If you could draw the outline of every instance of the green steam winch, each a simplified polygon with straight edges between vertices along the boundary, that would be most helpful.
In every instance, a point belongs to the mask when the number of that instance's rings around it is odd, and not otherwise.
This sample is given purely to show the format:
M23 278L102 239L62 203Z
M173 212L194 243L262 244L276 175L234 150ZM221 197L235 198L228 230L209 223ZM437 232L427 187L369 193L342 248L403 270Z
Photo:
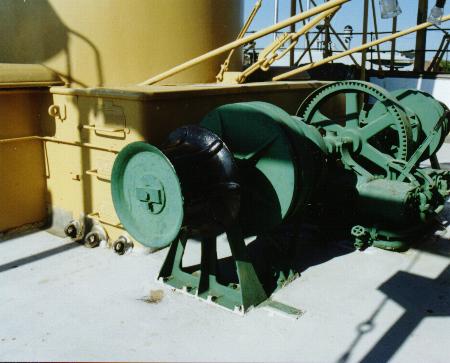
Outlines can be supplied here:
M257 272L243 237L269 232L282 224L298 225L307 220L338 229L345 229L358 249L374 246L395 251L406 250L412 237L427 230L443 207L448 194L449 172L440 169L436 155L448 132L448 112L446 107L426 93L416 90L401 90L391 93L375 85L360 81L343 81L327 85L313 92L300 106L296 116L291 116L277 106L262 102L228 104L213 110L198 125L179 128L170 134L166 143L159 148L140 142L130 144L117 155L112 174L112 193L115 209L122 223L130 234L143 245L154 248L171 247L158 277L169 285L232 309L243 311L266 300L271 291ZM235 274L229 278L218 262L216 237L224 231L228 237ZM272 259L268 268L278 287L290 281L294 273L283 260L289 252ZM196 266L184 266L183 257L189 237L201 242L201 263ZM429 159L433 168L419 167L420 163ZM273 246L273 255L288 247Z

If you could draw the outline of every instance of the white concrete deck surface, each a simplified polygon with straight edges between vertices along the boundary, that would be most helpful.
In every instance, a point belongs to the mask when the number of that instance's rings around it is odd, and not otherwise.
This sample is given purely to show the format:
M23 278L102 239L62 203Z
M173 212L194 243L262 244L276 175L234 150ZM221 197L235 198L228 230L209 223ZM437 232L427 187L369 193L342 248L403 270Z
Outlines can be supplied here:
M305 245L302 275L291 284L275 294L274 299L302 310L304 314L297 319L279 315L262 308L255 308L243 317L207 304L163 286L154 281L168 249L149 255L136 253L120 256L105 248L88 249L42 231L0 242L0 360L5 361L81 361L285 361L308 362L450 362L450 229L442 237L434 236L405 253L393 253L372 248L363 252L353 251L347 242L339 242L330 246ZM161 301L149 303L146 297L157 290L163 290ZM446 144L440 155L442 162L450 162L450 147ZM450 215L450 205L445 212Z

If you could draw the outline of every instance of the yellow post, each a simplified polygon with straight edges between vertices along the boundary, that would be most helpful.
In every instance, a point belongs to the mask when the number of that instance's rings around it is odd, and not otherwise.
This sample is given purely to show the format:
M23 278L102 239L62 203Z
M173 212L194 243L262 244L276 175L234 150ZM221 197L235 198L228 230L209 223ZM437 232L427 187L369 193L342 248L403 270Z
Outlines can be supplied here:
M260 53L258 61L237 75L236 80L237 83L243 83L247 77L259 69L267 71L274 62L282 58L295 47L300 37L308 32L320 22L336 13L340 8L340 6L323 12L309 22L301 29L295 33L286 33L281 37L276 39L273 43L268 46ZM276 52L289 40L292 42L279 54Z
M262 0L258 0L255 4L253 9L252 11L236 39L240 39L243 38L255 17L262 4ZM228 71L229 64L232 56L234 53L235 49L232 49L229 53L223 64L222 63L221 68L219 72L216 76L216 80L219 82L223 82L223 76L226 71Z
M141 86L150 85L165 79L192 67L204 61L243 45L295 23L345 3L351 0L333 0L310 10L292 17L273 25L259 31L244 38L238 39L223 46L215 49L202 55L190 60L175 67L158 75L148 79L138 84Z

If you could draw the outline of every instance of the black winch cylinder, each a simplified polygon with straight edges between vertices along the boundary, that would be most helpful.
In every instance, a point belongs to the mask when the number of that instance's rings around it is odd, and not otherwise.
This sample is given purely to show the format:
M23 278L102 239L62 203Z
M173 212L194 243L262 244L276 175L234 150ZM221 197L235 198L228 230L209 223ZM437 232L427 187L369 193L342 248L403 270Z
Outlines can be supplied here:
M170 134L166 142L160 149L172 163L179 178L184 199L185 217L183 224L197 230L219 233L221 229L221 223L215 216L215 208L225 205L234 217L238 214L240 202L240 187L237 167L234 158L222 140L215 134L205 128L193 125L189 125L177 129Z

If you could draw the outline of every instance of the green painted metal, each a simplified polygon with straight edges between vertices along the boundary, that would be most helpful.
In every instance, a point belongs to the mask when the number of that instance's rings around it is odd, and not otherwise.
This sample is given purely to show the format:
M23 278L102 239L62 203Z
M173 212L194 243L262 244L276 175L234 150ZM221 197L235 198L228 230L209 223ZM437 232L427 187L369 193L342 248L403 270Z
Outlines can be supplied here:
M419 225L402 230L391 231L382 230L376 227L364 227L360 225L356 225L351 229L351 234L354 238L354 244L356 249L363 250L370 246L395 252L402 252L407 251L410 247L410 242L407 241L411 236L412 233L419 235L424 232L424 226Z
M221 280L217 262L216 238L211 236L201 239L202 255L200 267L182 267L182 260L186 250L189 227L185 227L179 237L172 244L159 276L166 284L201 298L221 305L232 310L243 312L267 299L268 295L256 272L244 242L242 230L247 234L257 234L273 229L297 210L308 198L315 187L321 174L313 167L316 160L324 161L325 145L318 132L293 118L276 106L261 102L253 102L226 105L218 108L209 114L202 120L201 125L216 133L225 143L233 155L239 168L241 191L241 207L239 220L233 220L225 209L221 218L224 224L238 279L237 283L227 283ZM278 288L286 285L297 276L296 272L282 266L274 265L270 267ZM301 169L299 162L309 167ZM297 141L294 148L292 140Z
M362 249L372 245L376 247L396 251L403 251L408 249L412 238L424 233L442 210L449 193L450 175L448 171L425 168L415 168L412 174L401 174L396 180L384 179L386 178L369 180L359 176L356 188L358 192L358 202L356 206L359 222L364 226L358 225L351 230L351 234L355 239L355 248Z
M363 182L359 181L356 187L358 192L357 209L362 213L370 216L371 220L375 218L380 221L386 221L389 223L401 224L402 225L410 223L411 217L411 212L418 209L414 197L415 187L411 183L399 182L382 178L378 178Z
M168 246L178 236L183 220L183 199L179 180L171 163L159 149L147 143L141 142L136 142L128 145L118 154L112 170L111 183L112 198L116 212L121 222L132 237L145 246L153 248L160 248Z
M241 223L246 232L250 234L270 230L277 226L291 214L296 213L304 204L308 200L321 177L321 168L317 166L324 163L325 145L317 130L307 127L304 123L300 123L279 107L265 102L249 102L224 105L212 111L201 120L201 125L209 129L222 138L234 156L239 166L242 182Z
M209 302L215 303L234 311L242 313L266 300L268 297L255 271L252 261L248 255L243 237L238 224L232 222L227 230L227 236L234 260L238 277L238 283L224 283L219 280L217 268L217 242L215 237L208 237L201 240L201 260L200 269L182 268L182 262L186 247L189 232L187 228L183 229L179 236L171 245L167 256L159 274L158 279L175 288L198 297Z
M229 104L218 108L206 115L200 124L218 135L225 143L233 155L239 167L242 191L241 202L241 223L250 233L267 229L271 229L281 223L291 209L295 198L296 192L300 190L298 182L294 151L280 123L291 116L286 113L275 113L276 106L265 107L265 103L259 102Z
M448 110L446 106L432 97L432 96L422 91L413 89L394 90L391 94L397 98L404 108L409 110L411 115L410 120L416 121L417 125L416 129L418 130L414 138L415 144L423 143L425 139L431 135L431 139L429 144L426 149L420 157L419 161L426 160L436 153L444 141L449 131L448 124L448 119L445 117ZM441 121L441 126L437 127Z
M431 157L433 166L439 166L435 155L449 130L447 108L425 93L415 90L403 90L391 93L375 85L360 81L343 81L327 85L313 92L301 105L295 117L277 107L263 102L238 103L221 106L204 117L200 125L217 134L232 154L238 168L241 202L239 214L229 210L226 203L214 200L214 220L219 222L227 236L238 281L231 282L222 276L217 255L217 239L210 233L197 236L201 244L201 264L187 267L182 264L188 240L195 232L183 218L183 200L180 183L173 166L160 150L146 143L132 143L119 153L112 172L112 191L114 204L120 219L132 236L145 245L159 248L172 242L159 276L167 285L241 313L267 300L272 292L293 280L298 274L288 261L292 250L291 243L272 243L267 247L272 258L267 261L274 287L269 288L251 257L243 237L250 234L268 235L283 223L301 224L309 211L324 216L328 209L338 212L330 216L338 226L340 217L351 219L343 221L358 250L373 246L393 251L408 250L410 239L426 231L441 211L449 194L450 173L444 170L420 167L420 162ZM278 306L282 310L298 315L298 310Z
M302 310L274 300L270 299L268 299L263 303L259 306L267 308L268 310L278 314L283 315L289 317L297 318L301 317L304 313Z
M419 230L423 230L443 207L448 194L449 172L419 167L419 163L428 158L434 158L433 164L436 165L435 155L448 132L447 108L426 93L415 90L401 90L391 93L375 85L361 81L343 81L327 85L313 92L301 105L297 113L310 125L316 127L323 135L330 157L342 163L345 168L355 173L357 181L350 181L346 184L353 184L356 197L356 218L369 227L355 226L351 231L357 248L364 248L370 245L391 250L404 250L408 244L407 239ZM345 100L343 110L327 108L331 101L335 105L339 103L339 96ZM345 177L351 180L351 175Z
M412 151L412 129L405 110L399 102L388 92L379 86L363 81L342 81L323 86L312 93L300 106L297 113L307 123L319 129L325 137L329 152L334 154L339 153L345 165L360 175L367 176L373 176L374 172L388 174L388 162L393 159L406 160ZM337 105L341 96L345 97L345 106L343 111L325 110L331 104ZM366 103L376 101L370 112L366 112Z

